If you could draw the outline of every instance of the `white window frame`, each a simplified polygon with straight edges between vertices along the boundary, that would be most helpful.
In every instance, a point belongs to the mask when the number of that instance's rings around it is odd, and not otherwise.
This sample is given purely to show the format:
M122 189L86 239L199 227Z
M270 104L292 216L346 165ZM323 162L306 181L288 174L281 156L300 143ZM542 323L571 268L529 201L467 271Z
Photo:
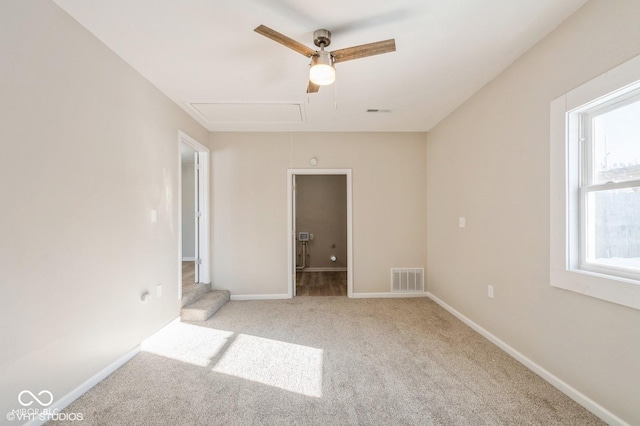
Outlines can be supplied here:
M640 55L606 73L576 88L551 102L550 129L550 173L550 284L555 287L579 293L633 308L640 309L640 280L635 272L627 273L620 268L610 268L586 263L581 237L584 233L584 225L581 221L582 199L581 193L596 189L603 185L594 185L590 187L581 187L584 164L581 164L580 119L582 112L587 112L640 88ZM633 181L617 184L606 184L607 189L634 185Z
M640 102L640 83L636 83L595 101L582 106L567 113L568 128L567 143L580 145L580 151L575 158L571 157L567 160L571 163L577 162L581 164L579 192L579 199L580 237L579 242L580 248L578 268L587 271L600 273L614 277L628 278L640 282L640 272L619 266L605 265L588 261L588 219L587 198L589 194L617 189L636 188L640 187L640 180L629 180L621 182L610 182L604 183L594 182L593 170L594 152L593 130L591 126L594 118L598 116L632 103ZM572 132L576 127L580 130L576 133Z

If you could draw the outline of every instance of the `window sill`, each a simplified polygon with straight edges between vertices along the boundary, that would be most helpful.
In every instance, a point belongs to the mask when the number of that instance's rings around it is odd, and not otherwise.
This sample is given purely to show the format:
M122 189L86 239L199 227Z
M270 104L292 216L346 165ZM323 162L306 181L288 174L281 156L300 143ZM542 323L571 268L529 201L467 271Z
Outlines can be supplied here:
M640 309L640 283L639 281L609 276L589 271L579 270L551 269L550 282L551 286L593 297L632 308Z

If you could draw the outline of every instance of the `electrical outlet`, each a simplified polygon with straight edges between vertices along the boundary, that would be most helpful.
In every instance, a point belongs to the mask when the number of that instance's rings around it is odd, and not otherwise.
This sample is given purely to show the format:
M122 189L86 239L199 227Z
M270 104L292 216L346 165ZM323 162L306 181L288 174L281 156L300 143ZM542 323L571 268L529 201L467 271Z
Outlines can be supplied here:
M162 296L162 284L158 284L156 288L156 297L159 298Z
M464 217L459 217L459 228L465 228L466 224L466 218Z
M494 287L492 285L488 285L488 297L493 299L494 297Z

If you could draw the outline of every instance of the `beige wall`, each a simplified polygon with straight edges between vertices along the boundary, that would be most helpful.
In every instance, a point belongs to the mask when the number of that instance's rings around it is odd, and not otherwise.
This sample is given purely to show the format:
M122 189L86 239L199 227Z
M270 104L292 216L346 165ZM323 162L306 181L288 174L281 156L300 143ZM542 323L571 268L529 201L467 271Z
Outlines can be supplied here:
M179 129L204 142L207 132L52 2L39 0L7 0L0 2L0 196L3 204L0 210L0 342L0 414L17 408L17 394L23 390L50 390L56 401L110 364L178 315L179 240L178 201ZM143 290L155 295L147 304L139 302ZM156 299L155 288L162 282L165 295ZM158 210L158 223L151 223L151 209Z
M640 311L551 287L549 281L549 107L551 100L640 53L640 2L633 0L591 1L437 126L428 136L428 269L429 291L567 383L631 424L640 424L639 396L640 362ZM495 299L487 298L487 285L495 286ZM467 228L458 228L459 216L466 216Z
M389 292L390 267L425 267L426 260L426 134L419 133L213 133L209 145L212 152L212 262L214 287L231 290L232 295L287 295L287 168L309 168L309 158L318 157L318 168L351 168L353 183L353 213L354 293Z
M306 231L314 236L307 244L306 259L305 263L308 268L347 268L347 180L345 175L297 175L296 180L296 226L297 232ZM302 258L298 256L298 264L302 264ZM336 262L331 261L331 256L336 256ZM301 256L302 251L299 243L298 249Z

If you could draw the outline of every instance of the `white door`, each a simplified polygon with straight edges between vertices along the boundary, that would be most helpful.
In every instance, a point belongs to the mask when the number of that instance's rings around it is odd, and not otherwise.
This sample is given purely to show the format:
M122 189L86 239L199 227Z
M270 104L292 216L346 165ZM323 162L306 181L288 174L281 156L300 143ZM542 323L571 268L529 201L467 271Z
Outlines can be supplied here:
M296 238L296 223L297 219L296 212L296 176L295 173L292 177L292 218L291 243L291 247L293 247L292 254L293 258L291 263L292 265L292 271L289 272L292 274L292 280L293 284L292 293L294 297L296 296L297 274L297 261Z
M202 263L200 243L200 231L202 215L201 209L200 190L200 156L198 152L194 152L194 162L195 202L195 242L195 282L200 284L200 266Z

